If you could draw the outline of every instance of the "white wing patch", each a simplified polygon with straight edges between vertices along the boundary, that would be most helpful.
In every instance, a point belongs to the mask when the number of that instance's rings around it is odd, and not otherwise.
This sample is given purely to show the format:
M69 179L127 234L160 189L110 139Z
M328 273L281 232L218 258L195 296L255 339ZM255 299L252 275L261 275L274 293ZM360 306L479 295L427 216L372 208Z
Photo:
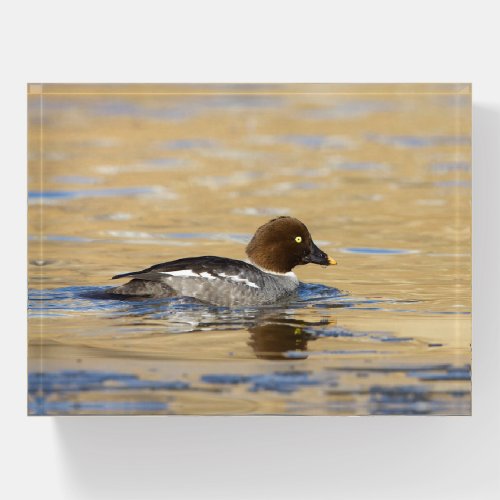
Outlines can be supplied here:
M166 272L160 272L160 274L164 274L172 276L181 277L199 277L211 280L218 279L208 272L196 273L189 269L185 270L181 270ZM256 288L261 288L257 285L246 278L242 278L237 275L228 275L224 273L218 273L219 277L231 279L233 281L243 283L248 286Z
M196 273L189 269L185 270L180 270L168 272L160 272L161 274L165 274L173 276L186 277L199 277L200 275Z
M207 272L203 272L198 276L211 280L217 279L216 277Z
M236 282L241 282L251 287L260 288L258 285L250 281L246 278L240 278L239 276L235 275L227 275L224 273L218 273L219 276L222 277L228 278Z

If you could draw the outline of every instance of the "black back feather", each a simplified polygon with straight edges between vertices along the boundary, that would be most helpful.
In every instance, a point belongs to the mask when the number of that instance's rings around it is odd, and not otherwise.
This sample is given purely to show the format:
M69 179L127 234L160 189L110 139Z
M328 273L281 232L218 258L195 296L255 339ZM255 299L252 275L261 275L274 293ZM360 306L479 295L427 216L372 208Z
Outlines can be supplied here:
M221 272L238 274L242 269L246 267L250 270L255 270L255 267L245 262L238 260L214 256L195 257L185 258L158 264L144 270L115 275L111 279L117 279L129 277L139 279L143 279L155 281L161 278L161 273L185 270L190 270L194 273L199 274L203 272Z

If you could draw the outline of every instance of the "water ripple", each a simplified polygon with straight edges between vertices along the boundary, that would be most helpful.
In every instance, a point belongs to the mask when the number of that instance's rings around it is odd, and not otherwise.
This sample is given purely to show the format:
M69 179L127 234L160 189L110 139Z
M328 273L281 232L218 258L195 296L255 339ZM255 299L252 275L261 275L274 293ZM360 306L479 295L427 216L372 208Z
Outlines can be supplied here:
M379 248L357 247L352 247L348 248L344 248L340 249L341 252L346 253L360 254L379 255L395 255L412 254L419 253L419 250L401 249Z
M177 196L162 186L148 186L146 187L116 188L85 190L61 191L29 191L28 196L29 202L51 201L64 200L87 198L116 197L155 195L165 198L176 200Z

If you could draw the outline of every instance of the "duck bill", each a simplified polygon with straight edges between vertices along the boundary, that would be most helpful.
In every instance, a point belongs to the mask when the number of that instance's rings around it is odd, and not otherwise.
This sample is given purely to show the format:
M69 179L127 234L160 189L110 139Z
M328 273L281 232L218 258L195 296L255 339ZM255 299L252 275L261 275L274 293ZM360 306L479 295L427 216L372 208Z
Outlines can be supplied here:
M312 242L312 246L310 254L304 258L304 263L312 263L322 265L335 265L338 263L334 259L330 257L313 243Z

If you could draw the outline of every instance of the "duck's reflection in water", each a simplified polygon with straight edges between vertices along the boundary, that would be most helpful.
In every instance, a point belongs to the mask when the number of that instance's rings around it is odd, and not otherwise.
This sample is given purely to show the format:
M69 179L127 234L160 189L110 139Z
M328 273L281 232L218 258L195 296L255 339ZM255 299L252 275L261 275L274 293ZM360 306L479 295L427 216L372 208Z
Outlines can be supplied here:
M316 340L318 337L316 331L318 327L323 327L336 324L336 320L331 318L315 322L308 322L291 318L268 317L248 329L250 336L248 344L254 351L257 358L261 359L274 360L307 359L307 354L308 342Z
M80 295L87 298L104 299L107 304L112 300L127 307L120 311L130 317L141 318L141 322L133 325L148 325L143 319L168 320L168 333L187 333L203 330L226 331L247 329L250 335L247 343L253 350L257 358L271 360L307 359L308 343L317 339L328 329L336 326L337 320L333 316L324 317L318 321L306 321L292 317L289 311L264 308L252 308L232 309L213 306L188 298L171 298L166 303L164 299L147 299L134 297L105 295L101 292L90 291ZM329 309L336 307L345 307L345 304L331 304Z

